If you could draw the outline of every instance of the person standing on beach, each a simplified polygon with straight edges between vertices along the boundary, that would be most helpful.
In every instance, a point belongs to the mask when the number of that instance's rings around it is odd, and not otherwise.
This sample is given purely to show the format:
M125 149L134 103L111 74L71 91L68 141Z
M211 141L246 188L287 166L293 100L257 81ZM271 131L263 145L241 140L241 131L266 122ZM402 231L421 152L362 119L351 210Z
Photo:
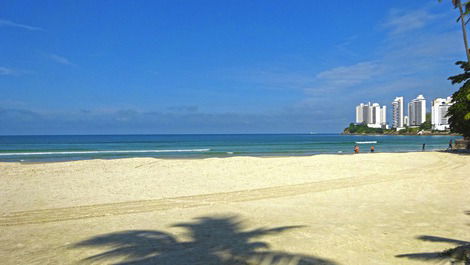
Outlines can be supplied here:
M359 152L359 146L357 145L355 145L354 150L355 154L358 154Z
M375 148L373 144L370 149L371 154L372 153L375 152Z

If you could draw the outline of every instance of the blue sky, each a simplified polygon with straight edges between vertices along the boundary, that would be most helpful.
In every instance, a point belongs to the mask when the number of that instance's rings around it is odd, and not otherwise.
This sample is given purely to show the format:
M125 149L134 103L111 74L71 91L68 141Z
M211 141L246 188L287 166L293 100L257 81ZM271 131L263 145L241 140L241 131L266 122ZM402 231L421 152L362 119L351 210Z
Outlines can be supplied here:
M114 134L137 133L259 133L338 132L354 120L354 108L357 103L371 101L389 105L395 96L404 96L406 101L423 93L427 99L449 96L455 90L446 79L460 70L453 63L465 58L459 25L455 21L457 14L450 2L397 0L390 1L180 1L0 1L0 134Z

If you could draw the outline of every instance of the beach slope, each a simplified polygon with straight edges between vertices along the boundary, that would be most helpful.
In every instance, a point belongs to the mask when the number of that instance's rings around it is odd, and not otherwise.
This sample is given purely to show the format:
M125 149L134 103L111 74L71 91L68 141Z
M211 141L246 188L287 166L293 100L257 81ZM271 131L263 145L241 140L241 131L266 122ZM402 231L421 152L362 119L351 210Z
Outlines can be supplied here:
M470 216L465 213L470 210L470 156L438 152L418 153L386 153L351 155L323 155L303 157L240 157L197 159L164 159L142 158L25 164L17 163L0 163L0 257L3 264L75 264L80 261L90 264L239 264L426 264L440 259L438 252L470 242Z

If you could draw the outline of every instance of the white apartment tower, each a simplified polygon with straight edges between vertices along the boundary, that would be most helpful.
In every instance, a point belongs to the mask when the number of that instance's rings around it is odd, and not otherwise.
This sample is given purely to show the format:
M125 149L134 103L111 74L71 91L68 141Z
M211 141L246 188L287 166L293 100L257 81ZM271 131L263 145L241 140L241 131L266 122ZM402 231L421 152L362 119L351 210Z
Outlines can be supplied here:
M382 106L381 113L381 125L388 129L386 121L386 106L384 106L386 105Z
M408 105L408 112L409 126L418 126L425 122L426 120L426 101L423 95L419 95L419 96L412 100Z
M392 119L393 119L392 123L392 127L395 128L399 129L404 127L404 111L403 113L404 105L404 101L403 97L396 97L394 101L392 103Z
M370 101L367 105L362 103L356 107L356 124L365 124L369 127L374 128L381 128L386 126L386 106L381 107L378 103L371 104Z
M364 122L364 118L363 111L364 105L362 102L360 105L356 106L356 124L359 124Z
M409 120L408 116L405 115L404 118L404 124L407 126L411 125L409 124Z
M452 99L451 97L447 97L446 99L440 98L436 98L433 102L432 100L431 122L433 131L434 130L445 130L449 129L448 117L446 117L448 110L448 109L452 104Z

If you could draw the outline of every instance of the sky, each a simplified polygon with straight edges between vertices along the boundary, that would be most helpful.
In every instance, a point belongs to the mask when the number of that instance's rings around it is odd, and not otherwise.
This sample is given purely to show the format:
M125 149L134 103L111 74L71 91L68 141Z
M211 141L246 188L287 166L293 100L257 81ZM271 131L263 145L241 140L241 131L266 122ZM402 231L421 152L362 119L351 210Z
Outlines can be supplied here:
M369 0L359 1L340 0L252 1L233 0L105 1L85 0L44 1L2 0L0 6L0 135L57 134L139 134L208 133L338 133L355 119L355 106L362 102L375 102L387 105L389 124L391 103L396 96L404 96L406 102L422 93L428 100L428 112L432 98L449 96L458 88L451 85L447 78L459 72L456 61L465 59L461 29L456 20L458 14L449 1Z

